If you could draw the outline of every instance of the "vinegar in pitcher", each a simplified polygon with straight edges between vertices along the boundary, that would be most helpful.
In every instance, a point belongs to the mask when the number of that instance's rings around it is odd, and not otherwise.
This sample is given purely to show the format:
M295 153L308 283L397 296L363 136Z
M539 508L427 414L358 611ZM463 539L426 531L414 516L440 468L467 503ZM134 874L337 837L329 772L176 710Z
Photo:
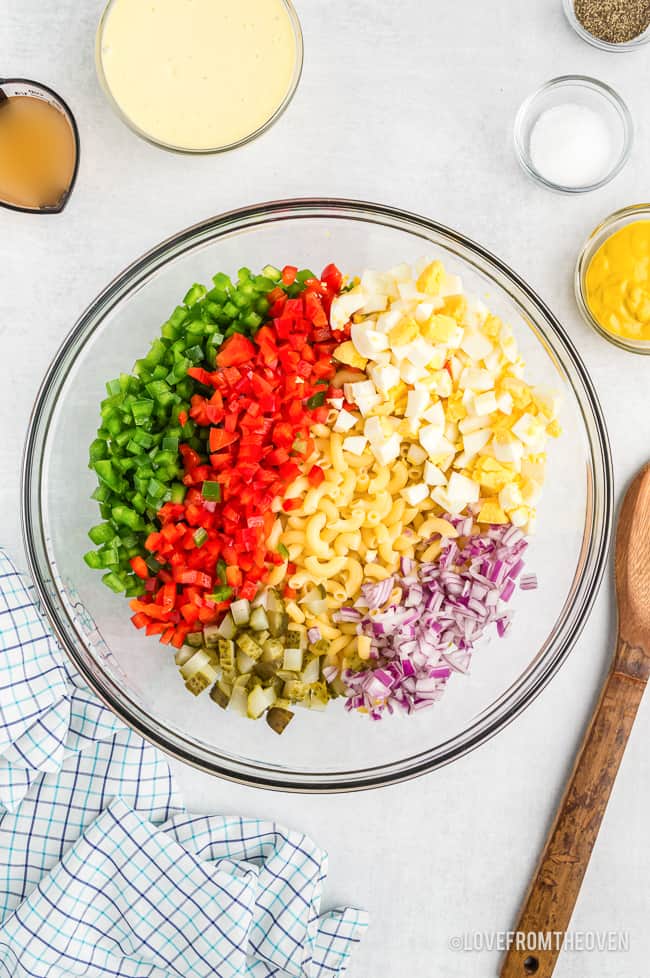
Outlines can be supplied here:
M32 96L19 95L1 98L0 103L0 201L13 206L36 210L56 208L69 189L74 173L76 161L76 145L73 130L66 116L48 101Z

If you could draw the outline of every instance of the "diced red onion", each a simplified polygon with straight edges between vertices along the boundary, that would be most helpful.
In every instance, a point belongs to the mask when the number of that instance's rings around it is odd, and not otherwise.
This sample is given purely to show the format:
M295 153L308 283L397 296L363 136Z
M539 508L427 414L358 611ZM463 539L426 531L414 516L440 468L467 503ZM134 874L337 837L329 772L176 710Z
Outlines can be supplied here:
M519 584L521 590L535 590L538 586L538 580L536 574L529 574L521 577Z
M515 579L520 573L524 566L524 562L520 558L514 565L510 570L508 575L511 579Z
M330 683L334 681L338 674L338 668L333 665L328 666L324 666L322 669L322 675L326 682Z
M394 578L392 576L373 584L364 584L361 589L362 595L362 602L365 602L365 607L371 610L377 609L383 606L389 599L393 589Z
M357 632L371 637L371 662L361 670L345 672L343 678L348 688L347 710L362 707L374 721L395 710L410 713L430 706L441 697L452 672L468 672L473 649L489 627L495 627L499 636L505 635L510 625L510 616L504 608L514 593L515 582L524 567L523 556L528 544L521 530L512 526L491 526L472 537L473 521L471 517L445 516L459 534L457 539L444 538L438 561L421 563L403 557L400 562L400 574L383 581L364 584L354 608L343 608L334 614L335 620L357 622ZM520 577L520 589L531 590L537 586L537 576L530 574ZM399 585L403 595L401 606L386 606L395 585Z
M313 644L321 640L322 635L320 629L316 626L308 628L307 635L309 642Z
M335 622L353 622L361 621L362 617L361 612L354 608L350 607L343 607L333 613L332 617Z
M505 583L501 592L500 596L502 600L506 602L510 600L515 589L515 583L513 579L508 579Z

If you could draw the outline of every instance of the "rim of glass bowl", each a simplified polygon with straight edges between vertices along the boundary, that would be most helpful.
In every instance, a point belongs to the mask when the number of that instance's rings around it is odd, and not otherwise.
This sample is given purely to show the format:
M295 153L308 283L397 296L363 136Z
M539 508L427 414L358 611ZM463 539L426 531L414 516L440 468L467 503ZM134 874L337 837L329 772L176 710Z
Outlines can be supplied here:
M182 761L235 782L280 790L322 793L358 790L399 782L436 769L478 747L516 717L541 692L573 647L595 598L607 559L613 508L613 479L608 434L600 405L588 373L565 330L537 294L502 261L463 235L424 217L387 206L341 199L311 198L266 203L228 212L193 226L164 241L128 267L87 308L59 349L39 390L30 421L23 457L21 515L28 564L38 593L57 638L79 672L109 708L146 739ZM418 236L430 244L440 245L487 276L510 296L537 334L539 340L575 393L585 426L590 453L587 475L588 492L585 531L580 558L582 562L553 633L524 673L462 733L441 744L394 762L369 768L338 771L292 771L279 765L264 765L232 755L222 755L153 719L105 674L94 657L82 651L87 641L67 612L56 587L54 569L50 566L41 509L44 448L56 399L79 352L117 302L126 299L168 261L220 237L269 223L300 219L343 219L384 226Z
M536 182L555 192L574 195L591 192L605 186L617 176L629 160L634 141L634 124L632 116L626 103L616 90L600 80L590 76L580 75L564 75L550 79L529 95L521 104L515 118L513 133L516 154L523 171ZM539 97L554 89L571 86L571 85L590 89L596 92L613 106L620 118L624 129L624 137L620 154L615 165L596 183L578 186L568 186L547 180L535 167L524 142L523 133L527 117L532 107Z
M635 340L615 335L604 328L593 315L588 304L585 287L586 274L591 260L598 249L611 234L636 220L643 219L650 220L650 203L640 203L617 210L604 219L591 233L580 252L575 266L574 281L575 296L580 313L587 324L612 344L626 351L642 355L650 355L650 341Z
M575 0L562 0L564 12L568 22L581 39L601 50L614 53L624 53L637 49L650 41L650 27L636 37L626 42L614 43L603 40L590 33L580 22L575 13Z
M286 95L273 114L258 128L241 139L218 147L195 149L170 144L156 138L139 127L135 123L124 111L113 95L104 71L101 54L101 45L105 24L115 0L108 0L104 8L97 28L95 42L95 64L97 76L101 87L111 107L120 120L134 133L151 144L174 153L194 155L208 155L220 153L238 148L254 140L273 126L284 113L294 97L302 75L304 59L304 43L301 23L292 0L281 0L289 15L294 35L296 58L293 75Z

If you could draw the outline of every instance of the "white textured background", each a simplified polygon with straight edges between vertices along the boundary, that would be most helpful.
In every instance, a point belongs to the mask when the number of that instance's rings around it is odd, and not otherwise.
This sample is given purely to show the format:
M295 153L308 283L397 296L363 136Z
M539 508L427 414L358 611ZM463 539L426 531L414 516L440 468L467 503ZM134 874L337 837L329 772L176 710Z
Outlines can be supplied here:
M40 218L0 211L0 540L22 559L19 523L19 464L32 399L53 354L86 304L126 264L165 236L219 211L267 199L303 195L337 195L385 202L423 213L468 233L509 262L538 290L568 327L592 374L609 422L618 491L650 454L649 361L619 351L587 330L575 311L571 281L576 254L587 233L611 210L649 197L650 125L650 49L619 55L601 53L580 41L564 21L560 0L464 0L399 0L297 0L305 35L305 71L296 98L282 120L264 137L232 154L194 159L166 154L138 140L115 118L100 92L93 68L93 36L102 0L1 0L0 76L28 76L49 83L69 101L81 128L82 160L76 191L63 216ZM274 817L307 831L331 853L329 899L365 905L372 913L373 927L351 970L351 977L484 978L497 972L498 953L454 953L449 938L467 931L500 931L511 926L610 653L613 625L609 579L576 650L550 686L522 717L479 751L437 774L386 791L328 798L286 796L236 787L174 764L190 809L240 811ZM611 83L627 99L638 126L630 165L607 189L576 199L552 196L523 178L510 145L512 121L520 101L543 81L563 73L589 73ZM574 918L574 930L628 930L631 950L618 954L563 953L556 972L558 978L635 978L648 973L650 900L647 809L650 802L649 703L640 712Z

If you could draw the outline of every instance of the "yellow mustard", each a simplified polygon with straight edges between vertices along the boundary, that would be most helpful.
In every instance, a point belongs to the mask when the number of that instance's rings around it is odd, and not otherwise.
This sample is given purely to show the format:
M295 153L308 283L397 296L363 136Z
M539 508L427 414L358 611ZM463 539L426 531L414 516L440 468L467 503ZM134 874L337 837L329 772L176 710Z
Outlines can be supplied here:
M593 316L605 330L622 337L637 340L650 340L650 220L639 220L628 224L608 237L593 256L586 273L586 302Z

